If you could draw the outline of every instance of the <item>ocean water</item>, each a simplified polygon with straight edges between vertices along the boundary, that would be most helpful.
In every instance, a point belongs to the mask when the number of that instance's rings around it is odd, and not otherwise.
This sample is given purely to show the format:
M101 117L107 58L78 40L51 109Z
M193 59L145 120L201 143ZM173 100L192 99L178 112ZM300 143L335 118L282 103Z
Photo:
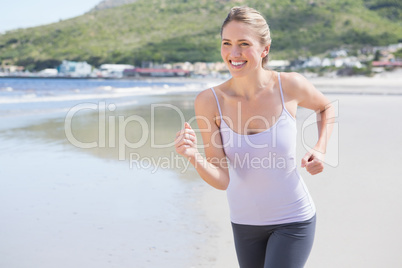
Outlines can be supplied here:
M73 79L19 78L0 78L0 117L22 115L26 115L50 113L66 111L75 105L85 102L92 102L105 101L109 103L113 103L120 106L138 104L140 97L171 94L181 92L191 92L198 91L208 86L208 82L200 82L180 79L167 81L155 80L116 80L94 79Z
M64 144L67 148L104 159L128 161L134 152L137 160L145 157L154 164L154 159L158 158L160 164L163 159L173 159L174 149L173 142L175 134L182 126L185 120L192 120L191 124L195 125L193 103L196 93L210 86L211 81L202 81L185 79L153 80L114 80L72 79L26 79L4 78L0 80L0 137L11 141L0 143L0 148L9 148L8 144L17 139L19 144L26 143L31 147L39 141L42 146L48 146L52 144Z

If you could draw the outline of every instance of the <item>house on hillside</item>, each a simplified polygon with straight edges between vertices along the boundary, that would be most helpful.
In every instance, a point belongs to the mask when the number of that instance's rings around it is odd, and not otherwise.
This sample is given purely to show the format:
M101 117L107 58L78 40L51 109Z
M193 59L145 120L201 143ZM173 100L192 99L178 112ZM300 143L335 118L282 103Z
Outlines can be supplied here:
M321 67L322 63L322 62L321 58L320 58L316 56L317 57L312 57L308 59L302 64L302 68L310 68Z
M172 69L179 69L188 71L192 72L194 71L194 67L192 63L188 62L181 62L179 63L175 63L172 65Z
M331 59L332 58L346 57L348 56L348 52L344 49L338 49L340 50L335 50L330 52Z
M219 76L224 73L227 73L228 71L227 67L226 67L225 63L221 62L195 62L193 65L193 73L198 76L211 76L215 77Z

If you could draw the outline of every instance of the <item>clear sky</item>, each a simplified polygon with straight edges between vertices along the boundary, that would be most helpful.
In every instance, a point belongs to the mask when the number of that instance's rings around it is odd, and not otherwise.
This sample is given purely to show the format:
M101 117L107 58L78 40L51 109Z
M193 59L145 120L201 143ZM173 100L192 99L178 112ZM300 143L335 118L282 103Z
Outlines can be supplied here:
M78 16L85 13L102 1L100 0L0 0L0 33L19 28L24 28L42 25L57 22L61 19L66 19Z

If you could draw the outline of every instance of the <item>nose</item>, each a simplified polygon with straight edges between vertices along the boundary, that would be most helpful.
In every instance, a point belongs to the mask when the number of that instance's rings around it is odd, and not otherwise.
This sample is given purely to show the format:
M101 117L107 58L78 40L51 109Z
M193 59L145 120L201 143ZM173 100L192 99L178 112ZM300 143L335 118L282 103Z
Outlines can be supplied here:
M240 47L237 46L233 46L232 48L231 55L234 57L238 57L242 54L241 53Z

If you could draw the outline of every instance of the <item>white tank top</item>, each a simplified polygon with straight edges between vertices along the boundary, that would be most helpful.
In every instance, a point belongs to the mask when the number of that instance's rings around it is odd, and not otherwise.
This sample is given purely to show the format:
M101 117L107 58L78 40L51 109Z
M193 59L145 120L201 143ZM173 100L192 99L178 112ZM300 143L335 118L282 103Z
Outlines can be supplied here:
M229 161L229 173L230 181L227 191L227 195L230 211L231 221L238 224L257 225L270 225L302 221L312 218L315 213L315 207L307 188L297 170L296 157L296 137L297 133L296 122L292 115L287 111L284 101L280 77L278 72L281 97L283 106L281 115L271 127L262 132L250 135L238 134L232 130L224 119L215 90L211 88L215 96L221 119L220 132L222 139L224 150Z

